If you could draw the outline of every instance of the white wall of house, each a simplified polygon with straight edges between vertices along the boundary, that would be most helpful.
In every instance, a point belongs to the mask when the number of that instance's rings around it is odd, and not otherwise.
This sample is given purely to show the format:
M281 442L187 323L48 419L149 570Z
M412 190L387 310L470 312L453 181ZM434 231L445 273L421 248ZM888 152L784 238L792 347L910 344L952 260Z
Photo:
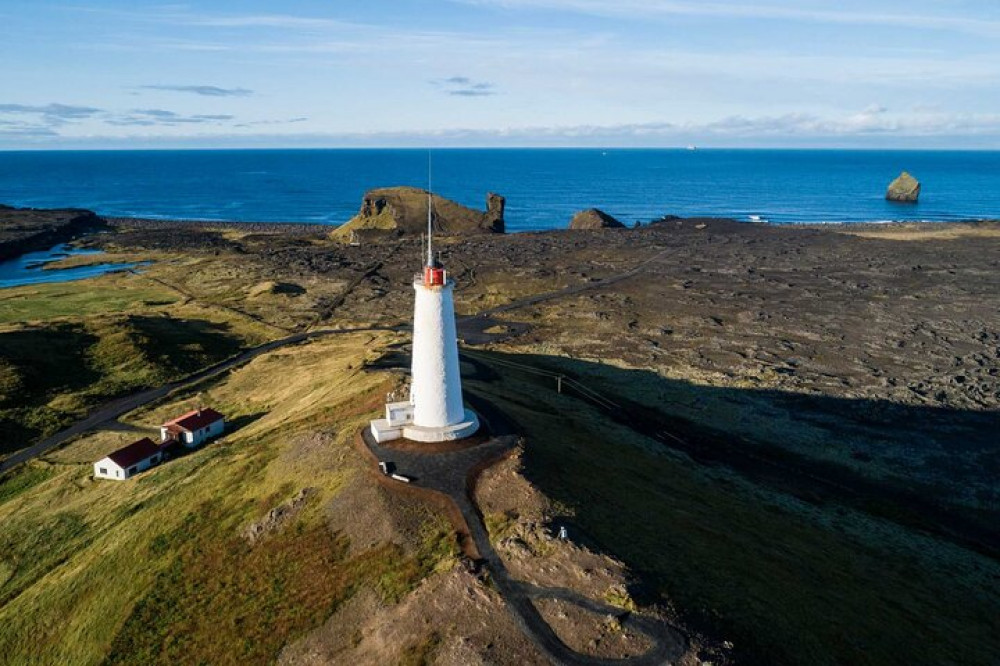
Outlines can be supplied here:
M184 438L185 444L191 448L198 446L208 439L215 437L223 433L225 425L224 420L219 420L209 425L194 432L184 432Z
M129 467L124 469L118 465L108 457L102 459L94 464L94 478L117 480L125 480L162 462L162 453L158 453Z
M117 480L125 480L127 477L124 470L115 463L109 458L104 458L94 463L94 477L97 478Z

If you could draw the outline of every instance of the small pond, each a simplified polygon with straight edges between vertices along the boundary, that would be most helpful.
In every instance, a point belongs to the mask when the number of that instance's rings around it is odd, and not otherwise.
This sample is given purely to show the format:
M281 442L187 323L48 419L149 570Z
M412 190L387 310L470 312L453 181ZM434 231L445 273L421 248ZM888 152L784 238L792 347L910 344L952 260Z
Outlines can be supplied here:
M111 272L126 270L149 263L102 263L63 269L45 269L46 265L72 256L104 254L99 250L92 250L76 248L68 245L57 245L49 250L27 253L16 258L0 262L0 288L6 288L34 284L72 281L94 277Z

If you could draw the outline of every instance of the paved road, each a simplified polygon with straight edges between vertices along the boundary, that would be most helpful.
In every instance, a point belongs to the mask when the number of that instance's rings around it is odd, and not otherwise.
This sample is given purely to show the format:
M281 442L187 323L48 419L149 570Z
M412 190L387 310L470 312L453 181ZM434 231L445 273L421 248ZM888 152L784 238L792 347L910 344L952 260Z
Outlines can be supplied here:
M490 461L497 460L517 446L519 438L505 417L490 403L468 395L468 400L492 435L491 439L472 448L442 453L423 453L419 451L403 451L377 444L366 427L363 436L365 444L380 461L389 461L395 464L397 471L412 478L411 485L444 493L456 504L497 589L507 604L517 625L554 663L572 666L656 666L673 663L685 653L686 640L680 632L656 618L629 613L623 615L622 609L590 599L566 588L543 588L513 579L493 547L481 515L470 495L470 476ZM598 658L578 653L563 643L537 610L533 601L546 598L563 600L599 614L620 617L623 626L646 635L653 643L653 648L642 655L622 660Z
M326 336L370 331L393 330L382 327L369 327L352 329L327 329L297 334L263 344L178 381L130 395L105 404L71 426L11 455L0 463L0 473L43 454L61 445L71 439L143 406L167 396L171 392L210 378L247 362L260 355L279 348Z

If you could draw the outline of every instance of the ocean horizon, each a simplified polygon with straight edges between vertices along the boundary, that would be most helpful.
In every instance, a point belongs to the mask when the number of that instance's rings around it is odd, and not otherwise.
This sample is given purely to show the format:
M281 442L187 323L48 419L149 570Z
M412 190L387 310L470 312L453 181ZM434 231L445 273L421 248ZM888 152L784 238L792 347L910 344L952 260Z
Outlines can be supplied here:
M1000 218L1000 151L779 149L507 148L432 148L434 192L469 206L484 209L487 192L496 192L507 198L506 229L513 232L565 228L575 211L597 207L630 225L670 215L723 217L783 224L865 223L908 221L943 222ZM357 213L365 190L398 185L427 188L427 148L303 149L274 149L26 151L0 152L0 203L25 207L81 207L105 216L187 220L342 224ZM885 201L886 186L905 169L924 185L919 204L912 205Z

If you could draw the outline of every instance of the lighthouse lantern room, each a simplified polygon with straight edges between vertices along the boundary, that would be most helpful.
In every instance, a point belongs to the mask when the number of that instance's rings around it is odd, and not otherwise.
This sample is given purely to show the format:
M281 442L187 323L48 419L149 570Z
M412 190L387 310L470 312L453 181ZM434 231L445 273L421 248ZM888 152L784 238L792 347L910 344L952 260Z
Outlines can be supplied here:
M463 404L453 297L453 283L433 250L432 197L428 191L427 257L423 272L414 277L413 286L415 293L410 396L408 401L387 402L385 418L371 421L371 433L379 443L402 437L419 442L438 442L460 439L474 434L479 428L478 417Z

